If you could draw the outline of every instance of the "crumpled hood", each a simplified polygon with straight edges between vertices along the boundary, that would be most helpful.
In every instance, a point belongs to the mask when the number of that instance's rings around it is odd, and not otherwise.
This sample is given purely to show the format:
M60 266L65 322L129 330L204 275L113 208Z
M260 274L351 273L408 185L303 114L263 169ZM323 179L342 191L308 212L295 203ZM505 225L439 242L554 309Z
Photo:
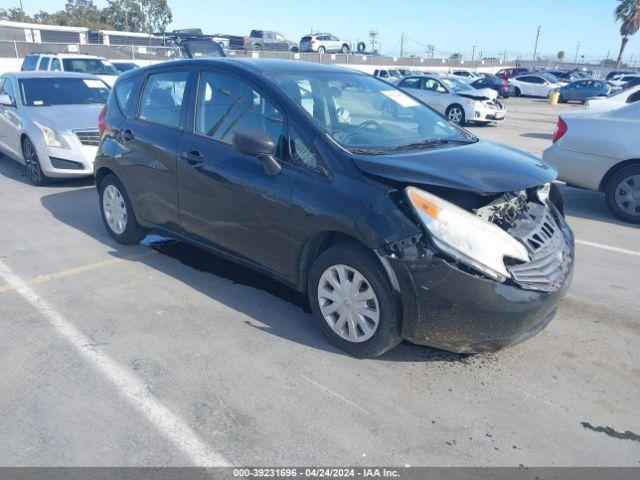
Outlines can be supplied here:
M464 91L456 92L458 95L470 98L478 99L483 100L493 100L497 98L498 94L495 90L488 88L481 88L483 89L478 89L474 91Z
M78 129L89 130L97 130L98 126L98 116L104 105L96 104L89 105L71 105L53 106L31 107L23 107L26 113L26 116L55 130L61 132L69 131Z
M425 184L451 188L479 193L498 193L533 187L548 183L556 179L558 173L551 165L536 157L521 151L506 146L484 141L479 141L473 144L449 146L441 148L413 152L384 155L354 155L354 161L361 170L374 175L409 184Z

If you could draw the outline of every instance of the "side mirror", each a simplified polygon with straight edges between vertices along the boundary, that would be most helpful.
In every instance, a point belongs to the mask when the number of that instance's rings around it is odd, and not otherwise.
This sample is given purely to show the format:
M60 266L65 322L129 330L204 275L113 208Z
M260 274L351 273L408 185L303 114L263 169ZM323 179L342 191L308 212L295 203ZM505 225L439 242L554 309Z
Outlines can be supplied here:
M283 168L275 157L275 145L273 140L264 130L248 130L241 132L236 132L233 137L233 145L235 149L242 153L260 158L262 162L265 173L270 176L278 175Z
M14 102L12 100L8 95L4 94L0 94L0 105L4 106L8 106L12 107L15 106Z

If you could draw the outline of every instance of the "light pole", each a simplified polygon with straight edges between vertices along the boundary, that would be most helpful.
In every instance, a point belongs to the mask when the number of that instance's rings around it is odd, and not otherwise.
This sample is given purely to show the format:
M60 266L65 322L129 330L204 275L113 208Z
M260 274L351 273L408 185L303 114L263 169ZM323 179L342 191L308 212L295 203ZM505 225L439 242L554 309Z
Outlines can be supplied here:
M533 60L537 60L537 56L538 44L541 31L541 26L538 26L537 31L535 43L533 56Z

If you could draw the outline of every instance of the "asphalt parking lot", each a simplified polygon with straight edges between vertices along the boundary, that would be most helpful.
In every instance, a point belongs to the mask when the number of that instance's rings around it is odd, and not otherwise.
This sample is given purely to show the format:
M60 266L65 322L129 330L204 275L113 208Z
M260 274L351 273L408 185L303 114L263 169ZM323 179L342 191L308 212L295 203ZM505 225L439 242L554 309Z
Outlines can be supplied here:
M553 322L535 338L503 352L468 357L407 344L375 360L356 360L333 348L314 325L303 298L284 287L190 246L146 240L147 246L124 247L111 240L100 221L96 192L91 181L68 181L41 188L29 186L22 167L3 157L0 164L0 309L2 332L0 336L0 465L39 465L128 466L215 464L257 465L640 466L640 295L640 228L617 221L608 211L601 194L564 188L569 222L577 238L576 272L571 289ZM581 106L548 107L542 100L507 99L508 119L502 126L470 128L481 138L502 142L538 154L549 144L557 114Z

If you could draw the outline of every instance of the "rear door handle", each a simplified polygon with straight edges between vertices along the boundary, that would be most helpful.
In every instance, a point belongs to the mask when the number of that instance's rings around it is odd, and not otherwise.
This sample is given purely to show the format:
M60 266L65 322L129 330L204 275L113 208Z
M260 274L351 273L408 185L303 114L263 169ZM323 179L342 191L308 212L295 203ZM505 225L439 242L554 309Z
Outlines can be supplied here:
M190 151L183 151L181 154L181 158L191 165L196 166L200 164L204 161L204 157L200 152L196 150Z
M129 129L127 129L120 132L120 137L122 142L125 143L131 143L133 142L135 138L133 132Z

